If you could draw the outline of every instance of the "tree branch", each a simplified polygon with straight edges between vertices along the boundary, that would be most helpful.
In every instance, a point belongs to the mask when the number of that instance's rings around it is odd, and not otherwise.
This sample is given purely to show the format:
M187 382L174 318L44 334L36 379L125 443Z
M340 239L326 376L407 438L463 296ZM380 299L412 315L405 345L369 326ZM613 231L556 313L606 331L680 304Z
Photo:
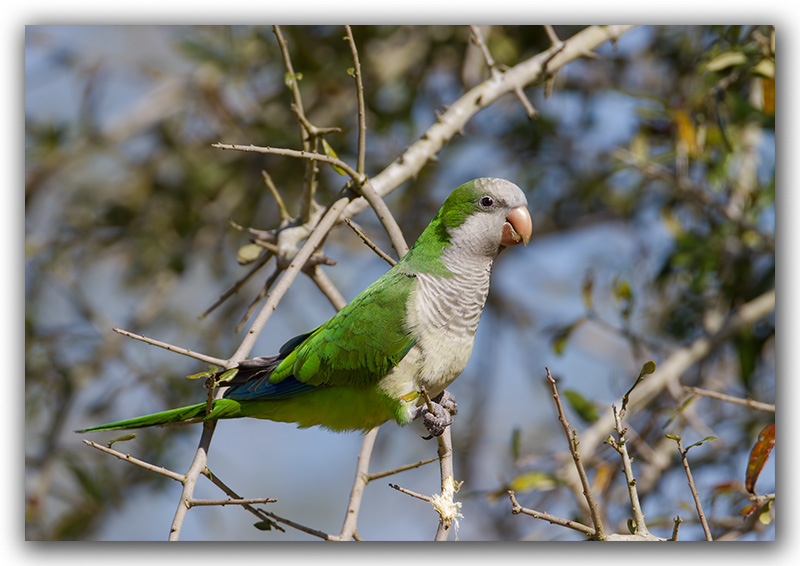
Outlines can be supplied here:
M557 385L550 372L549 368L545 368L547 375L547 380L551 388L559 419L566 437L576 470L579 476L583 491L594 527L593 530L597 540L605 540L605 534L602 522L597 505L591 490L591 486L581 460L581 456L578 450L577 433L573 431L567 419L557 391Z
M212 364L223 366L228 362L226 360L200 353L184 348L172 345L165 342L150 338L118 328L111 329L117 333L167 350L176 353Z

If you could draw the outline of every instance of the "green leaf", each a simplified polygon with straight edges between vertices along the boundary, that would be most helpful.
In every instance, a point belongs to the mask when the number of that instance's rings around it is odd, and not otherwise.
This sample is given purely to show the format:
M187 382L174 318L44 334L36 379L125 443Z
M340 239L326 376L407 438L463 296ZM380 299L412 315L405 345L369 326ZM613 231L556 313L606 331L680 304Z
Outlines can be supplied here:
M293 82L295 81L299 82L303 77L303 73L298 73L292 74L287 72L285 75L285 82L286 86L291 88Z
M755 495L755 485L760 474L769 457L772 450L775 444L775 424L768 424L761 432L751 451L748 462L746 473L745 486L748 492Z
M128 434L114 439L108 442L106 446L110 448L114 443L128 441L133 439L137 437L137 433L131 433L133 434Z
M508 487L516 492L522 492L534 490L541 491L549 491L554 489L560 484L560 480L552 475L539 471L532 471L523 473L517 476L510 481Z
M644 378L642 376L654 373L656 369L656 364L652 360L645 363L642 368L640 372L640 378Z
M263 520L254 524L254 527L262 531L271 531L274 525L272 521L267 520Z
M558 355L562 355L570 335L577 327L585 321L585 319L581 318L570 324L556 330L551 340L551 345L554 351Z
M584 279L582 286L582 297L585 305L588 310L591 311L593 310L593 300L592 293L594 281L594 277L592 272L588 271Z
M761 523L768 526L771 522L770 511L772 504L772 500L770 500L760 510L758 518Z
M347 70L347 74L350 76L355 78L355 68L353 67L349 67Z
M618 303L622 305L622 309L621 313L624 318L628 318L631 313L633 305L633 293L629 283L625 280L614 279L613 293Z
M624 413L626 407L628 403L630 394L632 393L636 386L640 384L644 380L645 376L653 373L657 367L654 361L647 361L642 367L636 380L629 390L625 394L622 399L620 414Z
M716 72L735 65L740 65L746 63L747 59L744 53L737 51L726 51L713 58L706 66L708 71Z
M225 383L233 379L238 373L239 369L237 368L233 368L226 371L218 377L218 383Z
M220 368L213 365L209 365L208 370L206 371L186 376L186 379L196 380L199 379L208 378L220 370Z
M708 441L715 440L716 440L716 437L712 436L707 436L707 437L686 447L685 452L688 452L689 449L693 447L699 446Z
M583 420L590 423L596 421L599 417L597 410L593 403L584 398L579 392L572 390L565 390L563 394L572 408L578 415Z
M324 151L326 155L333 158L338 159L338 155L336 153L330 145L325 138L322 138L322 142ZM344 170L337 166L331 164L332 168L338 173L343 176L346 174Z
M512 432L510 447L511 454L514 461L518 460L520 456L521 432L520 427L515 427Z
M257 244L251 243L240 247L237 253L237 262L241 265L245 265L254 261L259 258L259 257L264 250L264 248Z

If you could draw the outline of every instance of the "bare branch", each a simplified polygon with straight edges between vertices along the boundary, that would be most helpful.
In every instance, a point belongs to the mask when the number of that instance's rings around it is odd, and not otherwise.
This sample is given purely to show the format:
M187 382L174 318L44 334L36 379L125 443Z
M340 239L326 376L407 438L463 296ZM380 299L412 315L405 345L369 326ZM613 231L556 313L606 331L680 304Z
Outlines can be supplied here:
M360 186L359 191L373 209L381 223L386 231L399 258L401 258L408 252L408 246L402 233L388 207L383 200L372 187L369 181Z
M683 389L697 395L745 406L755 409L775 413L775 406L776 405L753 400L749 398L741 398L701 388L688 386L682 386Z
M238 280L217 299L214 303L198 316L198 319L202 319L206 317L226 300L238 292L251 277L258 271L272 258L273 254L271 253L264 253L254 264L250 270L242 277Z
M184 348L172 345L165 342L153 339L118 328L111 329L117 333L167 350L176 353L212 364L223 366L227 365L227 360L203 354Z
M515 493L512 489L508 491L512 505L512 514L524 514L550 522L550 523L572 529L590 537L595 537L595 529L577 522L565 519L546 513L523 507L518 503L515 497Z
M215 506L238 505L244 506L256 504L273 503L277 501L276 499L265 498L245 499L228 498L226 499L193 499L188 501L187 504L189 507L202 506Z
M348 218L344 218L344 222L357 234L362 241L382 259L387 262L390 266L394 266L397 262L372 242L360 228Z
M162 467L154 465L113 449L94 442L89 440L83 439L85 444L105 453L112 455L120 459L150 471L170 478L176 481L183 483L185 479L185 476Z
M390 483L389 487L396 490L415 498L425 501L432 504L432 497L412 491L402 487L395 484Z
M452 502L452 496L457 487L454 477L452 443L450 426L446 426L443 433L436 437L438 446L438 457L440 464L441 494L435 501L431 498L432 503L440 516L440 520L434 540L439 541L446 541L451 527L459 515L457 510L460 504ZM430 412L435 414L430 397L423 386L420 393ZM441 507L448 507L447 511Z
M363 496L364 489L369 481L369 473L368 473L371 456L377 436L380 427L375 427L368 432L364 437L358 459L353 487L351 493L341 531L336 540L349 540L355 535L357 528L357 522L358 514Z
M287 222L292 220L291 214L289 213L281 196L271 177L266 170L262 170L262 175L265 183L276 202L281 216L282 222Z
M169 536L169 541L175 541L179 540L180 534L189 506L188 502L192 500L194 491L199 475L205 470L207 463L207 457L213 435L217 422L216 420L203 421L201 438L192 463L185 476L182 493L171 526Z
M640 384L632 392L628 406L629 411L645 405L666 388L678 384L680 378L688 369L701 360L705 359L712 351L741 329L750 325L774 311L775 305L775 290L770 290L733 311L715 334L698 338L689 344L674 351L658 364L656 371ZM584 457L590 457L605 440L608 435L608 430L614 426L613 410L609 409L604 413L588 428L581 433L581 446ZM568 474L569 470L565 468L563 473Z
M645 536L650 534L647 528L645 520L645 516L642 510L636 486L636 480L632 470L632 462L627 449L627 440L625 437L627 430L622 427L620 414L617 410L616 406L612 406L615 420L615 429L618 435L616 442L613 438L609 437L609 444L620 454L623 464L623 468L635 523L636 532Z
M258 294L251 302L246 311L235 328L235 332L239 332L246 322L255 311L259 302L268 294L269 290L275 282L282 270L277 264L276 267L267 279Z
M676 441L678 450L681 456L682 463L684 467L688 482L689 487L693 497L698 515L707 541L712 541L713 539L709 526L705 517L697 490L694 483L687 457L688 448L684 449L682 446L681 439L677 437L671 437Z
M371 179L372 186L379 196L384 197L409 180L416 177L421 169L429 162L452 137L463 131L468 121L481 110L489 106L500 97L532 83L542 80L547 74L559 69L609 40L614 40L636 26L630 25L591 26L563 41L564 47L559 51L553 47L510 68L504 72L502 81L488 80L469 90L451 105L429 129L396 160ZM356 199L346 209L345 216L353 218L367 206L366 200Z
M338 158L333 157L313 151L288 149L289 148L275 148L267 146L256 146L252 144L248 145L216 143L210 146L224 150L234 150L286 156L315 161L321 161L335 166L345 171L353 180L363 180L361 175L354 170L350 165Z
M559 397L556 383L551 374L549 368L545 368L547 375L547 380L552 391L558 414L559 421L561 424L568 442L570 452L583 489L583 493L588 506L594 527L593 530L598 540L604 540L605 536L604 529L597 505L594 499L589 481L581 460L580 452L578 450L577 435L568 422Z
M671 538L668 540L673 541L677 541L678 539L678 533L680 525L683 521L679 515L677 515L674 520L674 524L673 531Z
M286 41L282 34L280 26L274 24L273 29L279 46L287 72L287 76L294 100L292 108L298 117L305 117L303 104L298 82L298 77L294 70ZM304 180L304 190L302 194L300 217L304 223L311 218L318 168L315 161L306 162ZM304 120L299 120L301 139L305 151L310 152L316 150L316 140L313 129L308 129Z
M347 302L333 283L324 272L318 263L304 270L337 311L345 307Z
M353 75L356 82L358 109L358 145L357 172L363 175L365 172L365 155L366 133L366 123L364 93L360 63L356 46L350 25L345 25L348 43L349 43L354 63L354 70Z
M400 473L402 472L420 467L436 461L438 457L425 460L421 460L415 463L403 465L393 469L382 472L373 473L368 475L367 481L372 481Z

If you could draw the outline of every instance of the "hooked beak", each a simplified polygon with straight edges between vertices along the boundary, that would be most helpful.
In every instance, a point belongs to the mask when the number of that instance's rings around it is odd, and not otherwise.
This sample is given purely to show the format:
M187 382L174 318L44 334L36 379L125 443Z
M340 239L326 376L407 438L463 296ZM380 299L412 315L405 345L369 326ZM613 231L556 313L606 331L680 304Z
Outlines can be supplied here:
M521 206L512 210L510 214L506 217L506 222L503 226L502 232L501 243L504 246L511 246L519 244L521 241L526 247L530 239L532 232L532 221L529 212L525 206Z

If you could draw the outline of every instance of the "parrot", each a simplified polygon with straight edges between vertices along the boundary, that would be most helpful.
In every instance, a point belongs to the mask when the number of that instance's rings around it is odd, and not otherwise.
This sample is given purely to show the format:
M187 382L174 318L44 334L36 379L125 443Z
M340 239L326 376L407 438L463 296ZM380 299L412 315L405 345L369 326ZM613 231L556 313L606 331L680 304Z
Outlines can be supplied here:
M466 182L454 190L408 252L399 261L325 323L286 342L276 355L257 357L239 362L233 378L219 384L226 387L208 411L207 402L82 429L76 432L128 429L247 417L297 424L301 428L317 426L334 431L367 431L393 419L402 426L420 417L431 436L440 436L458 411L454 396L444 390L462 373L471 355L476 331L488 294L493 264L499 253L507 247L528 243L533 229L524 191L506 179L483 177Z

